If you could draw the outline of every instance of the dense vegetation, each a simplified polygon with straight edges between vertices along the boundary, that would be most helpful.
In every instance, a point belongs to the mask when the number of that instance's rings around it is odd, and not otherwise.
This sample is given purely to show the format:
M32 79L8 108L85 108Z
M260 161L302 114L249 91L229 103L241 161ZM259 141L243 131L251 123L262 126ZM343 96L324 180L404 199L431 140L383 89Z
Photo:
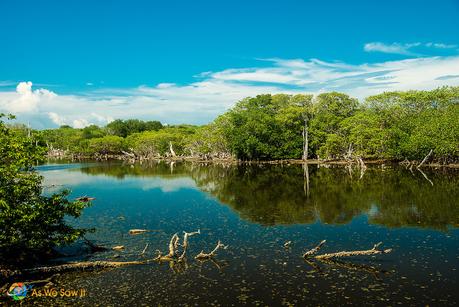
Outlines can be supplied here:
M0 245L0 258L3 262L10 261L22 262L30 259L30 256L38 257L52 251L53 247L72 242L84 233L84 229L75 229L68 225L65 219L69 217L78 217L83 209L88 206L88 202L72 201L67 200L68 190L47 197L42 195L42 177L34 170L33 166L44 159L46 149L38 135L32 131L27 132L23 129L10 129L3 121L3 115L0 114Z
M340 159L358 156L371 159L410 160L422 159L432 148L435 160L443 163L457 162L459 155L459 87L445 87L430 91L389 92L369 97L362 104L345 94L334 92L321 94L315 97L308 95L267 94L241 100L231 109L211 123L200 127L187 125L165 126L158 122L145 122L137 120L117 120L104 127L90 126L83 129L76 129L66 126L57 129L41 131L49 147L67 150L72 153L84 155L129 153L141 157L162 157L172 155L171 144L175 154L181 156L235 158L246 160L264 160L313 158Z

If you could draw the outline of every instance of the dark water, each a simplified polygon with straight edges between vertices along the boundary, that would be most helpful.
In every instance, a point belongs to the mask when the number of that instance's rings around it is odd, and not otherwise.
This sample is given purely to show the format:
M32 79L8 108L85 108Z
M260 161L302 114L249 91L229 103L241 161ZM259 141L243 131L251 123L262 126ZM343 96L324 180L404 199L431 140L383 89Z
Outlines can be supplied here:
M47 189L48 193L64 187L72 189L72 196L90 195L96 197L93 207L87 209L79 222L79 226L97 228L96 232L87 236L98 244L106 246L125 245L125 251L112 251L74 257L79 260L107 260L122 261L143 259L139 255L148 242L147 258L153 258L156 249L166 252L170 237L176 232L201 230L202 234L191 237L187 264L155 263L94 272L62 274L56 281L56 287L70 289L86 288L87 296L80 298L54 298L28 299L29 303L48 305L119 306L244 305L265 306L346 305L457 305L459 298L459 230L459 172L451 170L410 171L402 167L369 167L362 178L359 171L337 166L333 167L270 165L232 166L183 163L155 163L144 165L124 165L119 163L51 164L40 167L47 185L57 185ZM346 250L368 249L381 240L384 248L393 248L392 253L370 257L343 258L341 262L305 262L300 255L324 239L328 240L322 253ZM230 247L220 251L214 261L198 262L192 258L202 250L211 251L219 239ZM133 228L155 230L135 237L127 234ZM67 252L77 252L84 245L78 244ZM293 241L290 249L282 246L288 241Z

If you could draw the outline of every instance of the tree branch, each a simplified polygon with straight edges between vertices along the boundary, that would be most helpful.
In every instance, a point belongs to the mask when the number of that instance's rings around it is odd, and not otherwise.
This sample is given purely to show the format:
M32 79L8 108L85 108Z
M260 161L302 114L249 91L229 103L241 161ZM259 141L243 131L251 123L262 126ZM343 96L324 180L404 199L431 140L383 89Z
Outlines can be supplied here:
M315 256L316 259L328 259L346 257L364 255L372 255L389 253L393 250L392 249L380 250L377 249L378 246L382 244L382 242L378 242L380 243L375 244L372 249L367 250L349 251L344 251L333 253L331 253Z
M326 240L322 240L317 246L312 249L308 251L303 254L303 258L308 258L308 257L313 255L317 253L326 242Z
M217 251L221 248L225 249L229 246L226 246L219 241L218 240L216 247L209 253L204 253L202 250L196 257L195 255L195 259L200 260L204 260L209 259L215 256Z

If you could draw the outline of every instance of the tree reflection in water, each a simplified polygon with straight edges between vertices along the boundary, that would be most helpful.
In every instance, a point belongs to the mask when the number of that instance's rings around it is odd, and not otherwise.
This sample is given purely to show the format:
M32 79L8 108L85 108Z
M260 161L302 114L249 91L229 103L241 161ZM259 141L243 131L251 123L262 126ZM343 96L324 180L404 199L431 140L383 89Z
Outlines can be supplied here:
M222 203L229 206L244 219L264 225L293 224L313 223L319 220L323 223L334 224L344 224L350 222L356 215L367 214L370 223L393 227L410 226L425 227L446 230L448 226L459 227L459 207L457 203L459 196L459 171L449 169L423 170L424 174L410 171L397 165L385 167L377 166L369 166L363 178L352 174L352 169L340 166L319 167L315 165L257 164L243 165L179 162L173 163L152 161L147 163L133 165L116 163L98 164L78 169L87 174L102 174L119 178L130 176L172 178L189 177L194 180L198 188L215 197Z

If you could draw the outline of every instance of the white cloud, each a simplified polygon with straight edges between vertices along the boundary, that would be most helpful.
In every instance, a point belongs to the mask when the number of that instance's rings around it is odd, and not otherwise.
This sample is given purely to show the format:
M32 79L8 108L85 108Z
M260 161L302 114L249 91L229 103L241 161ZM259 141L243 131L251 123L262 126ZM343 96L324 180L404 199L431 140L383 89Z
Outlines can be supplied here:
M115 120L114 119L114 118L110 116L103 116L99 114L92 112L91 115L98 123L103 123L107 124Z
M397 54L409 56L420 56L422 49L424 50L429 48L434 49L456 49L457 45L450 44L427 42L429 43L422 43L418 42L412 43L396 43L388 44L380 42L371 42L364 45L364 51L369 52L377 52L393 54ZM416 53L413 49L417 50Z
M18 114L24 112L29 112L36 111L39 100L47 100L52 99L57 95L52 92L45 89L39 89L32 92L32 82L20 82L16 88L16 92L7 92L5 99L0 102L1 109L5 110L5 111Z
M77 119L73 120L73 125L71 125L75 128L83 128L91 125L93 124L88 121L89 120L83 119Z
M339 62L327 62L316 59L307 60L299 59L264 59L264 66L236 69L232 68L215 72L208 72L199 75L198 81L183 85L171 83L163 83L156 86L144 86L128 89L99 89L85 92L84 95L58 95L45 89L32 90L32 82L20 82L15 92L0 92L0 112L4 111L16 113L22 122L30 122L35 128L41 128L59 125L66 123L78 127L83 127L91 124L104 125L116 118L135 118L160 120L171 124L180 123L189 123L202 124L212 120L242 98L263 93L320 93L326 91L341 91L358 98L386 91L416 89L431 89L445 85L459 85L458 73L459 69L459 56L437 56L355 65Z
M391 44L386 44L379 42L372 42L364 45L364 50L368 52L378 52L394 54L409 55L417 55L409 50L409 49L420 45L420 43L406 44L393 43Z
M60 116L56 113L52 112L48 112L48 115L49 117L52 121L54 123L57 125L62 126L60 125L65 125L66 123L65 119Z

